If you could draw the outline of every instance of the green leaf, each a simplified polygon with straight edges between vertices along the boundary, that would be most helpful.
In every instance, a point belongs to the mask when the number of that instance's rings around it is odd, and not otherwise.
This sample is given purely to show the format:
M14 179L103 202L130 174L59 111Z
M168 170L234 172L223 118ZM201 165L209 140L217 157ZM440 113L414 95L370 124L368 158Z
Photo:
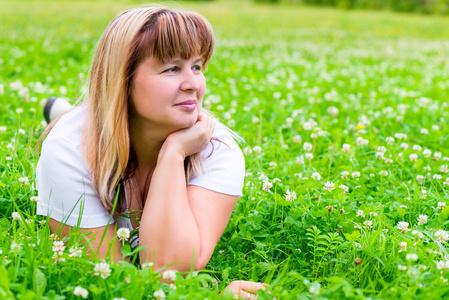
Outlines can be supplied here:
M9 291L10 287L10 284L8 275L8 271L2 266L0 268L0 279L1 277L0 284L0 288L4 289L5 291Z
M47 284L46 277L44 273L38 268L36 267L34 270L33 283L34 287L34 291L40 296L42 296Z
M47 296L42 297L43 299L50 300L63 300L67 298L65 296L56 294L57 293L53 290L51 290L45 295Z

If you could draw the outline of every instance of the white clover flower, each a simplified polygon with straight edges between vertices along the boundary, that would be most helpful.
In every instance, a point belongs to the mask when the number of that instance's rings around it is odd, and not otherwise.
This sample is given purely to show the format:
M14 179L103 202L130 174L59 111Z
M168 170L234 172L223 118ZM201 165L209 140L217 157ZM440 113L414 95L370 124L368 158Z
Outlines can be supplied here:
M428 149L425 149L423 152L423 156L426 157L430 157L432 153L432 151Z
M319 283L312 283L310 286L309 291L311 294L318 295L320 292L321 284Z
M174 290L175 288L176 290L176 285L172 283L169 285L169 288Z
M334 188L335 184L331 182L326 182L324 185L323 189L330 191L332 191Z
M378 173L382 176L388 176L388 171L385 171L383 170Z
M364 138L362 137L357 137L356 139L356 143L358 146L362 146L364 143Z
M82 287L79 286L75 287L73 294L76 296L81 297L85 299L87 299L88 295L89 294L87 289L86 289Z
M407 247L407 242L401 242L400 244L400 248L399 252L403 252L406 251Z
M437 160L441 158L442 154L443 153L436 151L438 152L434 152L434 158Z
M254 152L259 154L260 152L261 154L262 148L259 146L254 146L253 149Z
M311 160L312 160L314 156L313 155L312 153L306 153L305 156L306 159Z
M30 201L35 202L33 203L38 203L40 200L40 198L36 196L32 196L30 199Z
M416 181L420 184L422 184L424 179L424 176L422 175L417 175L416 177Z
M260 172L259 175L259 179L265 182L266 181L268 181L268 177L264 174Z
M244 155L250 155L252 152L252 148L248 146L244 148L243 151Z
M267 181L266 180L263 184L262 189L267 192L269 192L271 188L274 185L271 182Z
M416 236L421 239L424 238L424 235L421 231L417 230L413 230L412 233L413 236Z
M430 132L426 129L424 128L423 127L420 131L421 134L426 135Z
M315 133L311 133L310 136L312 139L317 139L318 135Z
M293 119L289 117L290 118L286 118L285 122L286 120L286 123L287 127L291 127L293 122Z
M364 217L364 211L362 210L358 210L356 216L359 217Z
M394 143L395 139L392 137L387 137L386 139L387 145L392 145Z
M290 201L290 202L296 199L297 197L295 192L293 191L287 190L285 195L284 196L286 199L286 201Z
M409 261L413 261L411 262L418 260L418 255L414 253L410 253L406 255L406 260Z
M405 150L407 150L409 148L409 144L407 143L402 143L400 144L400 148L401 148Z
M419 145L413 145L412 150L420 152L422 149L423 148Z
M400 231L401 229L401 233L407 233L405 232L412 230L408 228L409 224L408 222L401 221L399 222L398 222L397 226Z
M442 178L442 176L438 174L435 174L433 177L433 179L437 180L441 180Z
M278 178L274 178L273 181L273 183L280 183L281 181L282 180Z
M348 192L349 191L349 187L345 185L343 185L343 184L338 187L341 189L342 189L342 193L344 194Z
M396 133L394 136L395 138L399 140L403 140L407 138L407 135L402 133Z
M2 133L6 132L6 128L7 130L6 126L0 126L0 133Z
M272 170L275 168L276 168L277 164L277 163L273 161L268 164L271 166L267 169Z
M168 279L172 281L174 281L176 278L176 271L172 270L168 270L164 272L162 276L163 279Z
M366 220L365 222L364 220L364 224L363 222L365 228L368 229L370 229L373 223L374 222L370 220Z
M304 164L304 159L301 155L301 157L297 157L296 159L296 163L300 165Z
M441 165L439 171L442 173L448 173L449 171L449 169L447 165Z
M315 172L314 172L311 177L317 181L321 180L321 175L319 173Z
M327 135L327 131L319 130L318 132L318 136L323 137L321 136L326 136Z
M333 117L337 117L339 112L339 111L336 107L332 106L328 107L328 110L327 110L329 114Z
M418 160L418 155L415 153L413 153L409 155L409 157L410 161L411 161L413 162Z
M20 114L23 113L23 108L17 108L16 111L16 113Z
M375 159L383 160L384 158L384 152L376 152L375 157L377 158Z
M164 292L165 291L159 290L158 290L154 292L153 295L157 300L162 300L166 298L166 296Z
M95 263L94 271L95 271L94 275L99 276L103 279L105 279L110 276L111 272L111 270L109 264L105 262L101 262L96 264Z
M354 246L358 248L362 248L362 245L360 243L356 242L355 241Z
M142 264L142 269L151 268L153 267L154 263L152 262L146 262Z
M12 219L15 220L21 220L21 217L19 213L17 212L13 212L12 215Z
M310 143L306 142L303 144L303 149L306 151L311 151L313 147L314 146Z
M360 172L356 171L351 174L352 178L359 178L361 176Z
M18 179L23 185L27 185L29 184L29 180L28 177L21 177Z
M20 134L24 134L27 132L23 129L19 129L18 132Z
M82 249L80 249L76 247L73 247L69 248L69 250L70 254L67 256L72 257L81 257L82 255Z
M301 136L297 135L296 134L293 138L293 142L297 144L299 144L303 141L302 140Z
M399 270L403 271L407 270L407 266L399 264L398 267Z
M382 146L378 146L377 149L378 152L385 153L387 149L385 148L387 147Z
M439 230L435 232L435 236L438 242L445 243L446 243L449 238L449 234L445 231L443 230Z
M417 218L418 220L418 224L421 225L426 224L428 220L428 216L426 215L422 215L422 214Z
M420 198L423 199L425 199L427 196L427 192L423 186L423 189L422 189Z
M11 245L10 246L10 251L14 253L17 253L22 251L22 247L21 244L16 243L18 242L12 241Z
M437 125L432 125L431 130L434 131L439 131L440 129L441 128Z
M349 174L349 172L345 171L344 170L341 174L341 175L343 179L347 179Z
M59 253L59 255L62 255L64 250L65 250L65 246L63 241L54 241L53 244L52 251L55 252Z
M342 151L346 153L350 152L350 150L351 146L348 144L343 144L342 147Z
M373 217L377 217L379 215L375 212L370 212L369 215Z
M449 177L447 177L445 182L443 182L443 185L445 185L449 186Z
M122 242L128 241L128 240L130 236L130 230L127 228L119 228L117 231L117 236L121 241Z
M445 202L438 202L437 207L442 210L443 209L447 206Z
M441 261L435 262L438 270L449 270L449 260L444 261L440 260Z

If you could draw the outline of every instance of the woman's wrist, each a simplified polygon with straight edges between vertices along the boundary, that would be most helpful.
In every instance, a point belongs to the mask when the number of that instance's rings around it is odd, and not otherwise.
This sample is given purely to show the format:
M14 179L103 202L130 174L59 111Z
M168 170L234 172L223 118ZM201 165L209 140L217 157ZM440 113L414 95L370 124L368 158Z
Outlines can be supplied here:
M166 139L161 148L158 157L158 163L160 163L163 159L168 157L171 160L178 160L182 162L183 163L185 159L185 153L182 148L178 146L169 139Z

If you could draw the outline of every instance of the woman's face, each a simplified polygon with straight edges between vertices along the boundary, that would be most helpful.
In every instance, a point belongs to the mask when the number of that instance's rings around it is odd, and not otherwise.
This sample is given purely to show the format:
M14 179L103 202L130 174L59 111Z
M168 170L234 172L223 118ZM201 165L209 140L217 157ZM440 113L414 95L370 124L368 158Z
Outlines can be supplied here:
M131 104L133 109L132 122L138 126L149 126L147 128L168 130L172 132L180 129L189 127L195 124L202 106L202 102L206 87L205 78L202 72L202 60L200 56L196 56L186 60L177 58L167 62L163 63L152 57L146 59L137 67L136 72L131 89Z

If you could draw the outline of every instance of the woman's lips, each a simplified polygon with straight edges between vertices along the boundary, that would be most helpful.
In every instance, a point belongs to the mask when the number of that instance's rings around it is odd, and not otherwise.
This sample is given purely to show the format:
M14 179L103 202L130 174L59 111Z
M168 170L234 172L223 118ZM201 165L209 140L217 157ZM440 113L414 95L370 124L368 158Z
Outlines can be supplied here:
M189 100L176 104L175 106L179 107L186 110L195 110L196 108L196 101L194 100Z

